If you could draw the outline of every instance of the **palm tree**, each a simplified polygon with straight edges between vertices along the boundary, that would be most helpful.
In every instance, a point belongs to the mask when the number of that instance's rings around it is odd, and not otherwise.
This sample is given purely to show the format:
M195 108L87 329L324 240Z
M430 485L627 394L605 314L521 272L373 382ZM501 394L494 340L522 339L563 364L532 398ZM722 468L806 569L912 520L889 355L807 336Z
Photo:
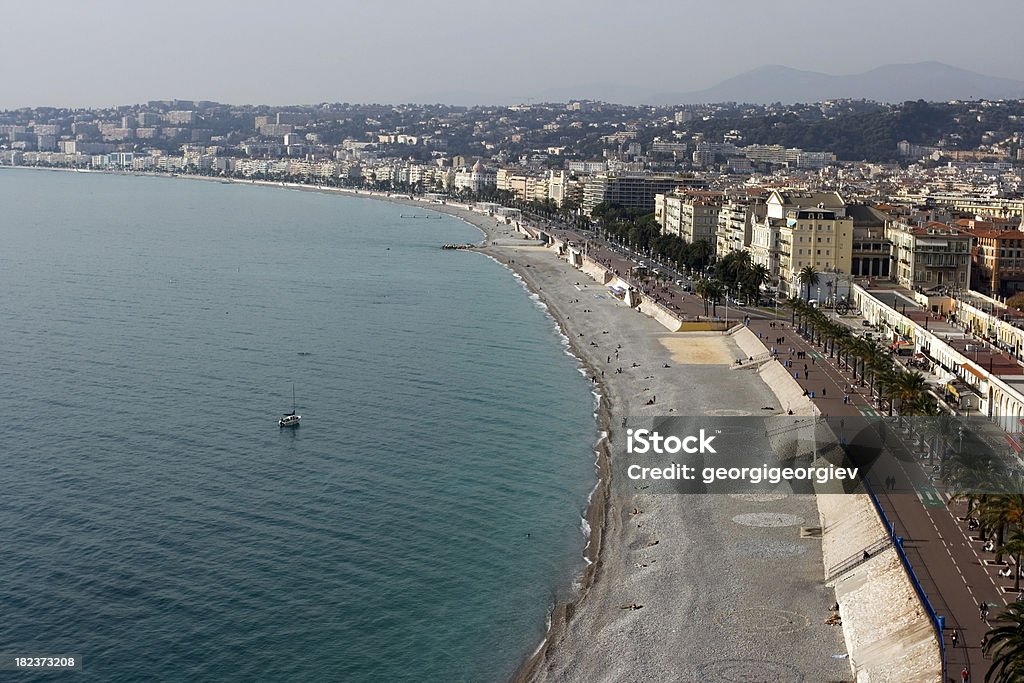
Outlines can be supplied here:
M1006 624L988 631L983 651L986 656L992 658L992 664L986 673L984 679L986 683L1014 683L1024 680L1024 603L1017 601L1008 605L1005 611L997 617L998 621Z
M807 287L806 299L809 303L811 287L817 285L820 280L820 273L812 266L806 266L798 272L797 279L802 285Z
M760 292L761 286L766 284L770 278L770 271L762 264L755 264L748 267L745 272L741 275L740 287L744 292L748 303L755 302Z
M928 389L927 381L924 375L916 371L904 371L900 370L894 375L891 387L891 397L900 399L900 410L901 416L928 413L929 398L927 393Z
M1014 591L1020 593L1021 571L1021 556L1024 551L1024 529L1020 526L1015 526L1011 531L1006 541L998 550L1000 555L1004 552L1011 554L1015 560L1015 576Z
M933 464L935 455L939 456L940 472L940 478L945 469L949 445L958 432L959 422L952 416L945 414L941 414L936 417L925 420L922 426L922 431L929 444L929 465Z
M723 294L723 287L721 282L717 280L709 280L706 287L707 293L707 297L710 301L712 306L712 316L717 318L717 306Z
M705 316L709 316L709 281L703 277L695 283L694 292L701 297L703 302Z
M986 496L977 513L984 526L995 530L996 563L1002 563L1007 529L1019 529L1024 521L1024 477L1016 473L1001 477L997 470L992 480L994 494Z

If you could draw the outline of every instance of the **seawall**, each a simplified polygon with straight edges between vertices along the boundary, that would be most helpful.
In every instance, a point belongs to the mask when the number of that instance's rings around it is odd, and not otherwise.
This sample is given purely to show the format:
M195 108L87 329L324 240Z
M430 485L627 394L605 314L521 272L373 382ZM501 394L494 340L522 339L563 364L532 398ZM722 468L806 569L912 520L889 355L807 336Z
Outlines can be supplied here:
M896 683L941 683L941 654L932 624L894 548L887 543L888 535L867 493L844 493L818 485L816 495L821 531L823 561L826 583L834 588L852 671L858 683L885 681ZM787 369L779 361L769 360L757 370L772 389L785 410L792 410L794 415L817 416L819 411ZM732 334L740 348L753 358L770 351L748 328L742 328ZM819 423L817 430L828 429L827 423ZM870 550L868 559L863 558L865 550Z

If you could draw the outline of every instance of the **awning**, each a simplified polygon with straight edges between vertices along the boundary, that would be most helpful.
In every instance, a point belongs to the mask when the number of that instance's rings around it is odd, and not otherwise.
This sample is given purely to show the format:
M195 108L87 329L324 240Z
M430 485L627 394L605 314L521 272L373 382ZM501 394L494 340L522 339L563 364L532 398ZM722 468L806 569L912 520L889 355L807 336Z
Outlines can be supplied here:
M961 366L965 371L974 376L980 380L985 380L986 376L981 371L977 369L973 366L965 363Z

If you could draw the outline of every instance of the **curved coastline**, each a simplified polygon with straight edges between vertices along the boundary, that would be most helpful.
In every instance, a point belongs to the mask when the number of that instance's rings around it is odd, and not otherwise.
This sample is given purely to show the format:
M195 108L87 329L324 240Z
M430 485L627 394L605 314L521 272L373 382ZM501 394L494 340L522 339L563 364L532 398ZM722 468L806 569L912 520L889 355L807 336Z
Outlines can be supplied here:
M170 175L159 173L108 171L88 171L105 175L122 175L142 177L171 178L297 190L320 194L381 201L429 210L456 218L480 230L481 240L473 250L501 264L514 273L525 291L537 297L565 343L567 350L579 363L586 376L594 380L595 414L598 438L592 445L595 455L596 480L588 496L582 522L586 539L583 570L569 579L573 594L569 601L556 603L549 612L544 637L535 645L527 645L523 652L523 663L513 675L513 681L526 680L564 629L575 606L583 599L594 582L601 563L603 533L609 488L610 454L608 434L611 420L608 404L608 388L582 351L578 341L570 336L565 321L547 299L543 290L530 276L527 268L519 267L500 251L487 248L487 241L502 237L497 230L501 223L493 218L470 210L467 206L440 204L414 199L410 196L344 188L259 180L254 181L190 175ZM13 169L75 173L76 169L37 167L3 167Z
M597 352L584 345L582 331L575 337L569 332L578 328L593 333L584 322L582 327L568 323L568 305L564 312L538 282L551 281L533 276L539 270L553 271L557 267L545 264L559 262L551 250L534 246L532 251L545 252L535 257L532 265L538 267L531 270L531 264L516 263L511 256L519 246L529 245L522 236L517 243L510 241L509 226L486 215L472 211L469 206L445 204L415 199L409 195L266 181L246 181L186 175L180 178L264 186L365 198L407 205L449 215L477 228L483 234L483 240L474 250L500 263L518 276L524 288L538 298L565 340L571 352L594 383L597 397L596 419L600 436L595 445L597 480L589 496L583 521L591 529L584 552L585 565L573 587L573 595L568 601L555 604L548 616L545 634L535 649L523 653L524 661L513 675L514 681L569 680L595 680L595 673L600 678L614 678L643 671L645 675L671 674L678 677L679 671L673 667L681 663L689 665L705 660L696 673L713 673L725 660L707 660L708 655L720 657L720 653L696 650L682 663L674 653L666 655L665 647L659 647L660 653L650 652L651 660L637 659L628 646L624 649L614 644L626 633L648 637L652 634L638 627L633 614L626 612L620 614L617 608L623 599L624 566L631 566L637 552L635 546L626 545L628 512L622 510L624 495L617 484L614 492L611 473L612 415L632 409L632 415L643 413L637 400L648 396L638 396L636 385L623 380L604 381L599 365L604 362L604 351ZM631 491L629 505L633 507L635 501L650 508L646 510L633 509L635 514L645 511L651 513L643 518L644 522L680 512L667 503L655 501ZM767 659L757 658L761 663L777 667L780 655L785 662L803 660L809 652L792 649L792 643L779 642L780 648L772 649ZM763 405L755 396L764 394L765 389L775 397L781 399L779 388L764 378L754 386L747 385L754 396L731 395L725 400ZM701 415L700 406L708 406L707 398L712 398L715 405L721 405L722 392L709 391L690 405ZM705 601L702 597L685 596L693 617L698 621ZM669 389L658 379L644 377L651 380L659 398L672 399ZM595 634L595 615L601 616L603 610L608 610L600 622L603 636L601 643L586 639ZM823 646L830 651L834 646L832 638L814 637L815 650L820 653ZM692 539L679 538L680 551L699 551ZM673 615L662 615L660 623L662 635L666 626L677 626ZM158 173L128 173L113 171L97 171L121 175L169 177ZM722 341L713 343L721 351L736 343L719 336ZM567 270L583 275L564 262L558 267L563 281ZM730 578L726 571L723 575L714 574L714 579L728 585ZM613 326L618 322L605 320L605 324L616 334L622 331ZM725 380L744 373L727 373L718 376ZM587 663L588 653L596 643L593 660ZM804 661L792 669L793 674L807 665ZM71 172L75 169L38 168L37 170L55 170ZM659 349L655 359L664 357L664 349ZM708 551L722 550L714 542ZM709 365L708 370L713 370L714 362L698 361ZM629 538L643 535L629 530ZM562 294L574 295L566 286ZM676 352L670 352L669 359L676 360ZM703 371L690 378L704 377ZM815 585L821 581L819 577L813 577ZM658 400L658 408L662 408L663 400ZM598 583L598 575L607 577ZM738 654L734 644L731 654ZM725 385L736 383L724 380ZM784 584L788 580L779 575ZM661 550L668 551L662 543ZM752 663L756 660L741 660ZM551 276L551 272L540 274Z
M190 175L171 176L159 173L90 170L90 173L144 177L171 178L295 190L383 201L425 209L453 217L479 230L482 239L473 250L483 254L515 274L526 291L537 297L568 347L568 353L576 359L587 377L593 379L597 406L595 410L596 425L599 436L594 444L596 480L588 496L581 526L590 527L580 531L587 536L583 555L584 565L580 573L570 579L574 594L568 601L556 603L549 612L545 632L540 642L523 653L524 660L512 677L514 681L529 681L552 646L562 635L575 610L584 599L593 585L602 566L603 543L610 491L610 438L612 418L609 397L609 388L570 333L567 324L526 268L518 264L500 249L491 248L488 241L510 236L498 232L501 223L492 217L472 211L467 205L443 204L416 199L409 195L271 181L229 179ZM3 167L17 169L76 173L75 169L39 167Z

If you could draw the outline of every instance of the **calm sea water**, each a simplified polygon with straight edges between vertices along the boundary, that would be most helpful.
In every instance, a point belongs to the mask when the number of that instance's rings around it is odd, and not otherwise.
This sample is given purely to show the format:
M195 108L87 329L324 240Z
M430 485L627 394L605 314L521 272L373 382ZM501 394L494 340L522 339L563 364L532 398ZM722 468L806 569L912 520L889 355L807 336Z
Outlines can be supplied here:
M410 209L374 201L287 190L157 178L4 170L0 172L0 522L0 653L76 653L84 656L83 680L192 680L485 681L506 678L540 641L551 602L566 595L582 564L581 512L594 479L592 444L596 438L590 385L541 308L506 269L477 254L441 251L440 243L477 240L480 233L456 220L401 220ZM276 417L291 408L293 382L303 426L279 431Z

